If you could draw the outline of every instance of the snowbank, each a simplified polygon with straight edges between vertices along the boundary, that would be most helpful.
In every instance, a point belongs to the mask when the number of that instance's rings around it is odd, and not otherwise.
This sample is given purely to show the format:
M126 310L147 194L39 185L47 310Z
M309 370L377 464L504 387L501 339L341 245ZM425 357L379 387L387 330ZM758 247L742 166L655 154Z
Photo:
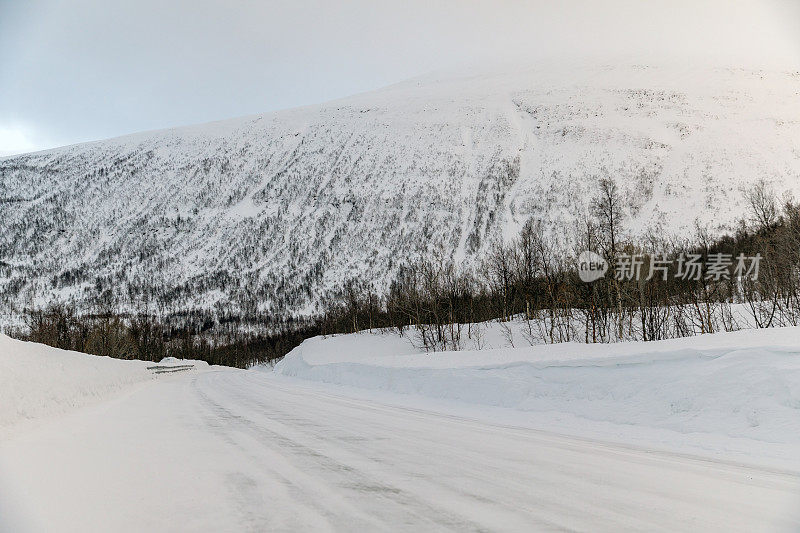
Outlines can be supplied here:
M767 330L751 330L647 343L635 342L600 345L566 344L474 351L422 353L395 335L362 334L309 339L286 356L275 368L275 373L315 381L514 409L528 412L559 413L589 421L669 430L683 434L703 433L800 447L800 328L779 328Z
M0 334L0 432L18 422L62 413L105 397L127 386L153 378L153 374L146 367L153 364L141 361L127 361L63 350L39 344L19 341Z

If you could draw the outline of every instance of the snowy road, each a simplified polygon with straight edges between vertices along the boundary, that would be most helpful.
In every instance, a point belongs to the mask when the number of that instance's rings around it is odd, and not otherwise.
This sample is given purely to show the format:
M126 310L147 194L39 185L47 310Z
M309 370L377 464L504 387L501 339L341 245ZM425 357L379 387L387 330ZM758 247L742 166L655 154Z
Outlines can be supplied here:
M620 446L470 420L450 415L367 401L258 372L218 371L171 376L138 386L132 392L21 433L0 445L0 517L0 526L33 531L373 531L377 530L614 531L800 531L800 478L794 474Z

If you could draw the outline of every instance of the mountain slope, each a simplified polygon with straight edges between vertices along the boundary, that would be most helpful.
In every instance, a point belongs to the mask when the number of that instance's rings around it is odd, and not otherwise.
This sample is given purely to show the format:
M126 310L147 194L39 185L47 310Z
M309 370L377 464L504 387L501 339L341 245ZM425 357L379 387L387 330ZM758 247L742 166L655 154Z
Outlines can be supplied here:
M145 133L0 160L0 294L14 304L70 298L81 305L102 296L139 302L148 293L152 303L166 310L192 307L252 310L254 301L271 310L310 311L320 291L338 288L344 279L354 277L384 285L402 261L441 249L469 263L496 240L513 236L529 218L542 219L556 236L565 236L585 210L599 176L614 176L624 192L631 213L626 226L635 234L654 228L662 233L685 234L698 221L718 233L740 218L741 188L762 178L772 182L776 190L800 190L800 74L717 69L698 70L639 67L599 67L588 69L551 69L450 78L430 76L326 104L185 128Z

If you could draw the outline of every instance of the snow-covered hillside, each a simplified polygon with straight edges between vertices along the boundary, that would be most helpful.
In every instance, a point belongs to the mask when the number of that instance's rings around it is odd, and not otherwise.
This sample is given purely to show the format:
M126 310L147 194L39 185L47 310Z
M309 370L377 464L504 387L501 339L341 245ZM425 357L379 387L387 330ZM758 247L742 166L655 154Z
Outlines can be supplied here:
M324 104L192 127L145 133L0 160L0 293L16 304L72 298L81 303L108 292L136 299L150 287L156 287L162 307L247 307L254 302L277 309L309 310L319 292L340 287L344 278L355 277L385 285L401 262L439 249L469 263L498 238L512 237L529 218L539 218L563 238L583 212L600 176L615 177L627 198L632 232L658 227L662 233L684 234L697 220L718 232L740 217L741 187L760 179L771 181L775 189L800 191L800 74L738 70L631 67L564 68L462 76L427 76L374 92Z
M418 398L460 402L465 412L477 417L485 409L507 408L488 413L491 419L587 436L660 445L685 451L721 454L734 458L800 467L800 327L740 331L646 343L582 344L575 343L426 354L415 348L409 338L386 332L310 338L285 357L273 370L279 375L351 387L370 392L399 393ZM485 334L498 340L501 332L490 329Z

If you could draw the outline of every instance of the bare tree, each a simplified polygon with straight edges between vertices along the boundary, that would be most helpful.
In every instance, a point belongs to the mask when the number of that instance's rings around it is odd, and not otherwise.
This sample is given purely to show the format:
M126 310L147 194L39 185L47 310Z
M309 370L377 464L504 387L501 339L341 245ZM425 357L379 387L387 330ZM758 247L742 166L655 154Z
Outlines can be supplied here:
M616 183L612 178L604 177L599 180L599 189L598 194L591 203L591 212L596 220L598 228L599 243L609 264L615 265L621 246L620 239L623 217L623 199ZM611 285L617 311L617 337L622 339L624 328L622 302L621 285L617 279L611 279Z
M779 215L779 211L777 197L773 189L766 180L762 179L744 192L745 199L749 207L752 220L758 230L765 230L774 226L777 222Z

